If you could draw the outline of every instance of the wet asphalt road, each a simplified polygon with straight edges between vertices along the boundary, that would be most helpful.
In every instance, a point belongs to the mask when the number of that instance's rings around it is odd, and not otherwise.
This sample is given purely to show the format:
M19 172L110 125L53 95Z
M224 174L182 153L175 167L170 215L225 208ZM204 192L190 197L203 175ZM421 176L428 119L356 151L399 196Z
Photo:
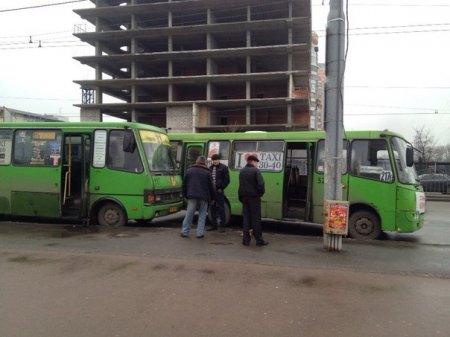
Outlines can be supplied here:
M387 234L382 240L367 243L344 238L343 252L327 252L322 249L321 226L303 226L299 228L291 224L265 223L265 237L271 244L266 247L242 247L239 227L231 228L225 233L207 232L205 239L196 239L193 232L188 240L178 237L180 218L160 219L147 226L129 226L122 228L83 227L76 224L41 224L0 222L0 336L449 336L450 327L450 208L448 203L428 202L427 224L419 232L406 235Z

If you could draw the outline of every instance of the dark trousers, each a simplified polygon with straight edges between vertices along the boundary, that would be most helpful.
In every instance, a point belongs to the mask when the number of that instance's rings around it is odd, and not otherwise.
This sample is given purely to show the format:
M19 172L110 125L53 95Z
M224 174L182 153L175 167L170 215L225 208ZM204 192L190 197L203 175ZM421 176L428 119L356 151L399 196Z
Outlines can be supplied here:
M215 227L218 225L217 218L217 213L219 213L220 219L220 227L222 227L226 225L225 212L224 203L225 205L224 195L224 191L220 192L216 191L216 200L215 198L216 203L210 207L212 222L212 226Z
M261 220L261 197L242 197L243 211L243 242L250 242L251 239L249 231L251 227L253 230L253 235L257 243L263 241L262 235Z

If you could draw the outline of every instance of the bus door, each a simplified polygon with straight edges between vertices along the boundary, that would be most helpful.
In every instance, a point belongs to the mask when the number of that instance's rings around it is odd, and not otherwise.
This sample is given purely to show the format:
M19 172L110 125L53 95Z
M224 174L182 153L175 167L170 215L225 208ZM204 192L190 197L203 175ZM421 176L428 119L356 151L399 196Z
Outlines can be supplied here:
M63 156L61 193L62 211L62 216L70 216L83 217L87 216L88 205L89 201L88 194L88 188L91 146L90 134L65 134L63 146L64 151Z
M183 178L187 169L188 168L195 163L198 157L204 155L205 144L203 143L198 142L194 143L185 143L185 155L183 156L184 160L184 161L181 168L181 174Z
M297 219L305 221L309 220L310 196L312 173L311 175L312 169L310 166L312 165L310 144L305 142L301 143L294 142L296 143L287 143L286 156L286 161L284 175L283 211L283 217L286 218Z

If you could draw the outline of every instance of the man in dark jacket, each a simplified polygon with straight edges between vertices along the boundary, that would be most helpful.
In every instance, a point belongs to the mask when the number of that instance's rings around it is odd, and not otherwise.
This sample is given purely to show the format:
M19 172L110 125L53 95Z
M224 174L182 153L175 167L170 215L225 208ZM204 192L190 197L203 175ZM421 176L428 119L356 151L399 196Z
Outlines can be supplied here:
M259 161L257 157L251 154L247 159L247 165L240 171L239 178L239 193L238 191L239 199L243 206L243 244L247 246L250 244L251 239L249 231L253 227L253 235L256 241L256 246L263 246L268 244L268 242L263 240L261 224L261 198L265 192L265 187L263 178L257 167Z
M213 184L211 173L206 165L206 158L200 155L197 159L195 164L188 169L183 180L183 195L187 200L187 210L182 225L181 237L188 237L195 211L198 209L199 213L196 234L197 238L204 238L205 221L209 202L215 199L215 190Z
M216 193L216 197L215 204L211 205L210 209L211 213L212 222L211 227L206 230L215 230L219 229L219 232L225 232L224 226L226 225L225 208L225 198L224 189L229 185L230 181L229 172L228 167L220 162L221 158L219 154L215 154L211 157L212 163L210 169ZM218 210L220 217L220 221L218 224L217 214Z

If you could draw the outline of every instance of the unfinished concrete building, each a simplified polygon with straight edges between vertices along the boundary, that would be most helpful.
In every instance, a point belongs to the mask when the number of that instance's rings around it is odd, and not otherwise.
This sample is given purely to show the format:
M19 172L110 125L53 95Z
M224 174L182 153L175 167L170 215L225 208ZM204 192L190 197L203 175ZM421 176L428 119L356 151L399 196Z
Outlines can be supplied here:
M237 131L254 130L305 130L309 128L310 114L311 33L311 0L98 0L93 0L95 7L74 11L81 17L95 25L95 31L80 31L73 34L83 41L95 47L95 55L74 58L95 69L95 79L77 80L83 90L83 101L80 105L82 120L101 120L104 114L129 120L156 125L177 132Z

